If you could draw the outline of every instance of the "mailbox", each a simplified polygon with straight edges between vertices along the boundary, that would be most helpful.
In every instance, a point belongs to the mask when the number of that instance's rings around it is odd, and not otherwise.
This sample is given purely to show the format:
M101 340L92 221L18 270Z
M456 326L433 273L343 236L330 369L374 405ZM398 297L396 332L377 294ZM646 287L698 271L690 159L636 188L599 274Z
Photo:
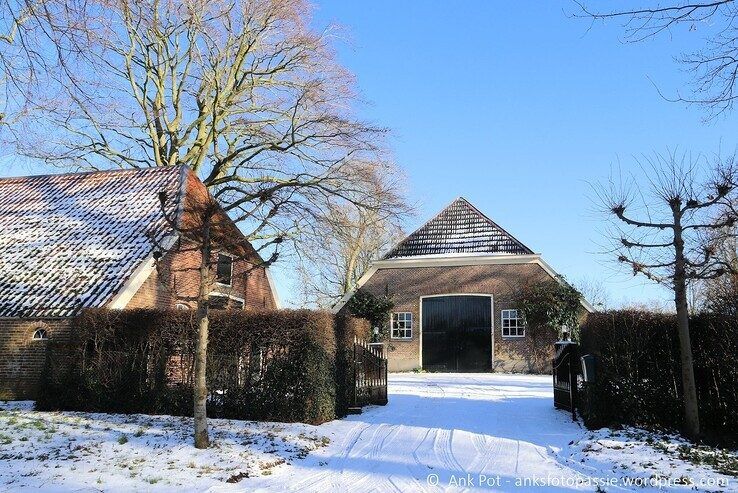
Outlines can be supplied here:
M581 364L583 380L586 383L591 383L595 382L596 378L596 360L595 356L591 354L588 354L581 357Z

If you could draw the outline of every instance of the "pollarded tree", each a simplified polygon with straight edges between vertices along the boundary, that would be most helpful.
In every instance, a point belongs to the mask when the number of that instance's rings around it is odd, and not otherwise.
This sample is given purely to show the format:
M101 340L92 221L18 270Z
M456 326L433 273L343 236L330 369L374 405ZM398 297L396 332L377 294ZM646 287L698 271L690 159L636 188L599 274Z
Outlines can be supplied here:
M613 241L617 260L631 268L634 275L641 275L673 291L677 318L681 360L686 432L693 437L698 437L700 429L689 325L688 286L695 281L719 278L732 270L733 266L718 255L710 236L714 232L733 226L738 218L734 205L738 186L738 172L733 158L717 161L711 165L703 158L694 159L686 153L679 155L672 153L645 158L643 181L623 180L596 188L599 198L611 220L611 229L607 234Z

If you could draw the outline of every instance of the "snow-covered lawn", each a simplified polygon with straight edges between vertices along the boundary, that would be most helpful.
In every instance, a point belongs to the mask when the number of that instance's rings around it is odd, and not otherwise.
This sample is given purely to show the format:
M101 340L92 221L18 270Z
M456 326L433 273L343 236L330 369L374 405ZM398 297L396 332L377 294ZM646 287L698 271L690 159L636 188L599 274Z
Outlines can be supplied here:
M40 486L50 491L320 491L533 491L549 485L561 491L599 491L654 491L662 489L713 491L738 491L736 478L681 459L687 448L675 437L660 436L634 429L590 432L573 422L568 414L552 409L551 377L489 374L391 374L389 405L367 409L363 414L317 426L211 420L215 446L204 453L190 446L190 419L156 416L124 416L71 413L35 413L26 408L0 411L0 490L34 490ZM708 458L726 473L732 472L734 454Z
M309 452L327 445L328 441L316 427L298 424L262 423L210 419L213 446L204 452L191 446L192 419L164 416L94 414L78 413L44 413L31 411L32 402L4 404L0 413L0 491L35 491L39 488L52 492L92 491L202 491L216 485L236 483L248 475L269 475L274 468L306 456Z

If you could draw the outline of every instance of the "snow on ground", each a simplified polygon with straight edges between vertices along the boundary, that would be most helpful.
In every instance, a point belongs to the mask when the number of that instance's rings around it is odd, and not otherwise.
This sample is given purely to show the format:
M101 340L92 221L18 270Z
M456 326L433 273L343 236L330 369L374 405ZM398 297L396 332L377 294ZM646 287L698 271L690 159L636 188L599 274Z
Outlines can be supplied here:
M603 429L586 433L584 438L573 443L569 451L571 457L579 460L588 469L600 470L612 477L620 477L620 483L635 486L646 486L663 489L717 491L738 490L738 454L732 454L707 447L696 448L679 436L654 433L630 427L619 430ZM712 463L714 468L699 466L694 463Z
M240 481L247 474L269 475L273 468L306 456L311 451L328 444L317 428L299 424L259 423L244 421L210 420L213 446L204 452L192 447L192 419L162 416L32 412L30 402L15 403L10 402L0 406L0 491L35 491L39 488L52 492L111 491L202 491L216 485Z
M50 491L296 491L330 492L335 491L536 491L546 486L557 491L656 491L661 490L738 491L734 470L735 454L716 456L707 450L700 452L726 474L718 473L707 465L697 466L686 460L688 448L676 437L658 435L635 429L588 431L572 421L569 414L552 409L551 377L489 374L391 374L388 406L366 408L363 414L317 426L210 420L216 446L203 453L190 446L191 419L159 416L131 416L72 413L36 413L24 408L0 411L0 489L29 490L41 487Z

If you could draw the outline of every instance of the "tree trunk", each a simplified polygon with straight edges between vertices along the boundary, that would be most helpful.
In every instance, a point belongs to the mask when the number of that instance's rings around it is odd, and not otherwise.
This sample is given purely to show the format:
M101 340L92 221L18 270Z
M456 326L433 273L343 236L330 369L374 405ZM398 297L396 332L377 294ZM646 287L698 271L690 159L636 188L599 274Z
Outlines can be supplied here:
M206 372L209 320L208 316L209 310L210 264L211 256L210 233L210 216L204 218L203 233L203 239L201 247L200 282L197 305L197 311L196 315L198 328L195 360L194 377L194 429L195 447L199 449L209 448L209 440L207 420L207 392Z
M677 316L677 324L680 348L682 384L685 416L685 431L690 438L697 438L700 433L700 426L698 410L698 402L693 365L693 360L689 328L689 310L687 300L686 278L684 248L684 242L682 234L681 217L681 211L674 209L674 242L676 254L675 258L674 285L675 301Z

